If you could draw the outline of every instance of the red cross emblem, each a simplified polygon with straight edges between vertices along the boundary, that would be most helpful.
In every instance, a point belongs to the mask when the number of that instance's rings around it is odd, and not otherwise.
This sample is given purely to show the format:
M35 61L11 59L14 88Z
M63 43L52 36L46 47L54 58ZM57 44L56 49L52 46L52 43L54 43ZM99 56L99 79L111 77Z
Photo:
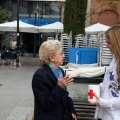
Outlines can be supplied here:
M91 90L88 92L88 96L90 96L90 100L91 98L92 100L94 95L93 90Z

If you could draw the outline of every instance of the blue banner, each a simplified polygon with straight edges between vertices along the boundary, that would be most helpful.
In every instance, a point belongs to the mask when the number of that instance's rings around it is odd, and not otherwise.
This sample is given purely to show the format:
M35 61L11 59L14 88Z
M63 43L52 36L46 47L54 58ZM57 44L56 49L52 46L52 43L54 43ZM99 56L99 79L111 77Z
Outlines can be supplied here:
M41 26L53 23L61 20L57 19L36 19L36 26ZM33 18L20 18L21 21L26 23L34 25L35 23L35 19Z

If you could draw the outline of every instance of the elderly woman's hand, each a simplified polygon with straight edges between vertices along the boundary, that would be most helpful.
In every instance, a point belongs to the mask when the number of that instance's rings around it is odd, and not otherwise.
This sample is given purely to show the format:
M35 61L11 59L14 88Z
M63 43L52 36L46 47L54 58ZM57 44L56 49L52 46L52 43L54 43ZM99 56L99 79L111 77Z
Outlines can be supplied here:
M74 120L77 120L77 116L73 113L72 112L72 116Z
M90 104L99 106L99 104L100 98L95 94L94 96L96 97L96 101L95 102L91 102L89 101Z
M67 75L63 78L60 76L58 79L58 84L60 87L64 87L69 85L73 83L74 78L69 75Z

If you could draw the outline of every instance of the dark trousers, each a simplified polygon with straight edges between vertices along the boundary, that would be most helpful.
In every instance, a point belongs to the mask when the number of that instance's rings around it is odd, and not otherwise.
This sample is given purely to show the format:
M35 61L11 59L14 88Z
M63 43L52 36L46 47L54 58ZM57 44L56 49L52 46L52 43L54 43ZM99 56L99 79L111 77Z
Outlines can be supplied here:
M97 118L99 119L97 120L103 120L101 119Z

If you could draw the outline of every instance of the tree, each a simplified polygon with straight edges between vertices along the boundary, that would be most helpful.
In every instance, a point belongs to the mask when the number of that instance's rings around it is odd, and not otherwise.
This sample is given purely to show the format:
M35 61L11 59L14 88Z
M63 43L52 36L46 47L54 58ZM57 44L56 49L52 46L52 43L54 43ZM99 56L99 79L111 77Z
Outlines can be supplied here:
M9 20L10 19L12 14L8 11L0 6L0 23L2 23ZM4 38L4 35L6 35L6 33L9 34L6 32L2 35L1 33L0 38L0 49L1 47L1 42L8 38L9 37Z
M64 25L64 32L66 33L70 33L68 32L72 31L73 43L74 45L75 39L74 41L75 35L80 34L84 34L85 23L85 19L87 6L87 0L66 0L65 5L64 17L63 21Z
M0 23L2 23L6 21L7 20L8 21L11 17L12 14L7 10L3 8L0 6Z

